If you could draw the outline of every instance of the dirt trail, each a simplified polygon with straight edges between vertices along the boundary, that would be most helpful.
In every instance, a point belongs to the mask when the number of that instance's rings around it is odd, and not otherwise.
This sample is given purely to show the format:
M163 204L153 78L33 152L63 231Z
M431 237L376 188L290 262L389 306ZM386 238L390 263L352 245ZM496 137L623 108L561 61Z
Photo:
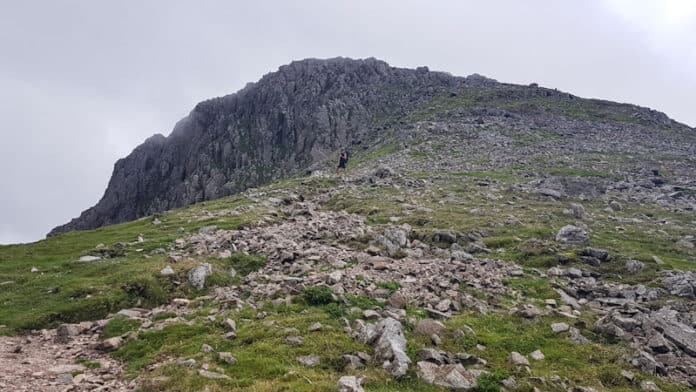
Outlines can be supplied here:
M44 330L37 334L21 336L0 336L0 391L45 392L86 391L104 391L117 392L135 390L133 386L119 380L122 372L121 365L104 353L99 352L95 347L99 340L97 333L89 333L76 336L68 343L55 342L56 330ZM81 359L93 364L100 363L98 368L90 369L78 364Z

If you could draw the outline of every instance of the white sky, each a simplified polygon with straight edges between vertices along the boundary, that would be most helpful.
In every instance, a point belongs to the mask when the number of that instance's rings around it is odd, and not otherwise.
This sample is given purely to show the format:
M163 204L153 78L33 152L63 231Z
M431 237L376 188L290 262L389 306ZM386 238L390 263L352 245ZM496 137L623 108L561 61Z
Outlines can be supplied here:
M0 163L2 186L0 193L0 244L40 240L52 227L66 222L97 202L103 193L115 162L155 132L165 134L201 100L231 93L291 60L313 57L378 57L396 66L413 67L422 65L464 76L475 72L506 82L526 84L532 82L584 96L634 103L666 112L669 116L692 126L696 125L696 0L595 0L459 1L265 1L140 1L64 0L59 2L0 0Z

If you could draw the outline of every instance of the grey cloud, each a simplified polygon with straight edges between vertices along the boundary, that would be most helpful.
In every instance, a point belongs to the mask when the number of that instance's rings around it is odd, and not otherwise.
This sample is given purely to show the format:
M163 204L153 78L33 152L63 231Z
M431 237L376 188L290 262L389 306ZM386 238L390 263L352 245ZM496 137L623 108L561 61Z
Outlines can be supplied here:
M652 107L690 125L696 125L696 112L692 111L696 88L696 53L696 23L685 24L680 32L665 36L670 45L657 46L653 36L621 18L602 1L575 2L549 1L407 1L196 1L65 1L4 2L0 16L0 138L0 165L3 185L0 194L0 243L38 240L52 227L67 221L100 199L115 161L153 133L169 133L175 122L188 113L199 100L231 93L291 60L309 57L377 57L397 66L413 67L423 65L462 76L476 72L507 82L522 83L536 82L584 96L604 98Z

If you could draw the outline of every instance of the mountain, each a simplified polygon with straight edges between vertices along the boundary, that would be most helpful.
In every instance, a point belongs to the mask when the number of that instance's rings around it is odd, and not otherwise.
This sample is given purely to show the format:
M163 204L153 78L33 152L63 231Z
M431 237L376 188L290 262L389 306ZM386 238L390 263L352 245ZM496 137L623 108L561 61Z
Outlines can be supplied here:
M72 230L83 230L131 220L154 213L228 195L314 168L328 158L334 159L339 149L347 147L368 146L389 129L405 129L425 115L448 115L451 121L460 122L467 117L486 122L509 118L554 120L550 127L568 128L572 119L630 124L638 128L687 129L661 113L639 107L578 98L568 94L540 87L503 84L481 76L457 77L441 72L430 72L427 67L412 69L396 68L376 59L354 60L343 57L325 60L307 59L283 66L234 94L199 103L189 115L177 123L170 136L156 135L148 139L128 156L116 162L112 176L102 199L71 222L53 229L49 235ZM427 113L432 104L444 104Z
M477 75L461 78L427 70L401 70L376 60L332 59L296 61L234 95L201 103L168 137L155 136L118 163L103 201L60 231L38 243L0 246L0 348L1 389L41 391L385 391L646 391L687 392L696 385L696 131L652 109L580 97L543 87L505 84ZM348 147L352 153L345 172L335 173L339 149Z

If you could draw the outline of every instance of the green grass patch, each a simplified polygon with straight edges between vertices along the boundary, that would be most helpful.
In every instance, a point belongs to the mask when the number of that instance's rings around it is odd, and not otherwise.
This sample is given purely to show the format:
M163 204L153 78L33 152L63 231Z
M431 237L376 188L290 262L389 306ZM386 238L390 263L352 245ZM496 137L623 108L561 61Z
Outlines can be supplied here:
M158 274L165 265L165 253L174 240L207 225L216 225L222 229L235 229L256 221L264 210L256 207L243 197L228 197L158 214L161 224L154 226L152 217L86 231L78 231L61 234L32 244L0 246L0 282L11 282L0 286L0 324L7 326L0 332L5 334L52 326L66 322L75 322L105 317L108 313L132 306L156 306L175 296L184 296L188 294ZM119 256L92 263L78 262L80 256L100 253L97 247L101 244L110 249L119 249ZM257 260L236 259L241 270L256 267ZM30 272L34 266L39 272ZM140 235L144 242L137 242Z
M101 364L100 362L84 358L77 360L77 363L82 365L89 369L96 369L101 368Z
M101 333L101 338L109 338L123 335L127 333L135 330L139 328L141 324L141 322L137 320L130 319L126 317L120 316L116 316L109 321L104 327Z
M393 294L395 292L400 288L401 288L401 284L399 282L395 281L381 281L375 283L377 287L389 290L389 292Z
M302 292L302 296L305 302L309 305L315 306L320 305L325 305L334 302L334 294L330 287L323 286L313 286L304 288Z

